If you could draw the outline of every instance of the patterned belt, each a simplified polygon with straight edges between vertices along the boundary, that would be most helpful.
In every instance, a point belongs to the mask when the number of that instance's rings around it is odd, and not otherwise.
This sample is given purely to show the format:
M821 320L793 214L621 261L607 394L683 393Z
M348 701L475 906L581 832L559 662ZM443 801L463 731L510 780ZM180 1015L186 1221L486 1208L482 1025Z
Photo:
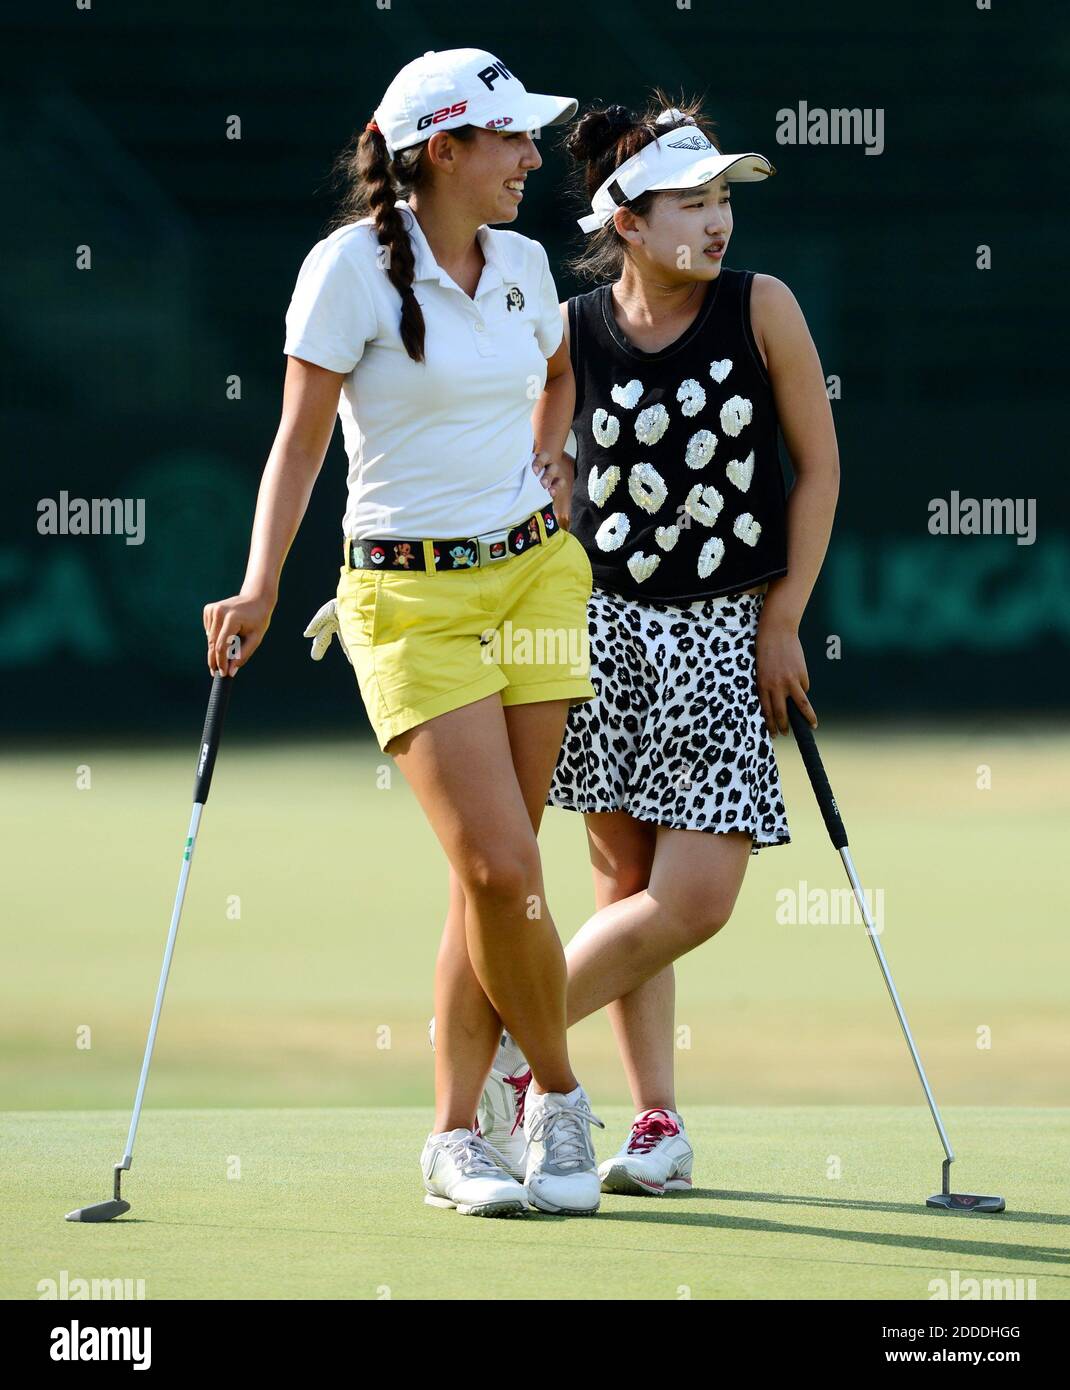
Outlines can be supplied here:
M559 531L559 526L551 504L514 526L480 536L454 539L430 539L364 538L347 542L349 564L352 569L400 569L410 571L426 571L425 552L427 546L431 546L436 572L467 569L511 558L543 543L538 521L541 514L547 538Z

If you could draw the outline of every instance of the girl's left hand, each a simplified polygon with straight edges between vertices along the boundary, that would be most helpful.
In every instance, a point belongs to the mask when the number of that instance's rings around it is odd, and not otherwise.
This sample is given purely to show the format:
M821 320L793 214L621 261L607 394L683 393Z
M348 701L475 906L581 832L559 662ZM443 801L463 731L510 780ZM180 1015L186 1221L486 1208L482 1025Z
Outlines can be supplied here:
M768 623L764 611L759 621L756 645L757 681L760 702L770 736L775 738L778 732L786 735L790 730L786 702L790 695L812 728L817 728L817 717L807 698L809 682L804 655L796 628L778 622L770 610Z
M555 515L562 528L568 531L570 522L571 498L575 475L575 461L570 455L563 453L556 458L547 451L541 451L535 455L532 461L533 470L553 497Z

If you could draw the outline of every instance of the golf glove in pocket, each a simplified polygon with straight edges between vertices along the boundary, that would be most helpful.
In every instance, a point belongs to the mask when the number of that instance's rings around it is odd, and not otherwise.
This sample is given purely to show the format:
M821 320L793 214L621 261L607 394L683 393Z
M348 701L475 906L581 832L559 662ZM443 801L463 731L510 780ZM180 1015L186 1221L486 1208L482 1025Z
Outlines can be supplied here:
M332 638L337 637L338 643L347 661L352 663L341 634L337 616L337 599L331 599L319 609L304 631L303 636L312 639L311 658L315 661L321 660L331 644Z

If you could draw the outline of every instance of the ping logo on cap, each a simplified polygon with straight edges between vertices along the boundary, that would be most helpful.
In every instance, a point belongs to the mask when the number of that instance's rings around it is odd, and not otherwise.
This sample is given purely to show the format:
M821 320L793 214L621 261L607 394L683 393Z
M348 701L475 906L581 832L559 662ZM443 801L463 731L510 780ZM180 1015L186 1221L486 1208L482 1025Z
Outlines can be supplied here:
M503 78L508 81L513 76L501 61L497 60L493 65L483 69L477 73L477 76L489 90L493 91L496 82Z

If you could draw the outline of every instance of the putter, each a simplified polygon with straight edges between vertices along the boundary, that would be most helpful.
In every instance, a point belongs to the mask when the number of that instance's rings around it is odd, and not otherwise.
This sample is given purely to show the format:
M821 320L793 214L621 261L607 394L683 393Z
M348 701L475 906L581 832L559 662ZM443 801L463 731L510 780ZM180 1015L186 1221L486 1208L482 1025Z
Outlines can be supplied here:
M790 696L786 703L790 723L832 844L840 853L869 938L910 1051L944 1150L941 1192L928 1198L926 1206L959 1212L1002 1212L1006 1203L1001 1196L950 1192L950 1166L955 1157L880 944L849 852L847 834L819 753L811 727Z
M138 1124L181 913L201 816L208 797L233 677L217 674L213 678L195 777L192 816L184 849L175 901L138 1085L123 1159L114 1166L113 1198L75 1210L66 1215L66 1221L87 1222L105 1222L130 1210L130 1203L122 1198L120 1192L121 1174L131 1167L134 1141Z

